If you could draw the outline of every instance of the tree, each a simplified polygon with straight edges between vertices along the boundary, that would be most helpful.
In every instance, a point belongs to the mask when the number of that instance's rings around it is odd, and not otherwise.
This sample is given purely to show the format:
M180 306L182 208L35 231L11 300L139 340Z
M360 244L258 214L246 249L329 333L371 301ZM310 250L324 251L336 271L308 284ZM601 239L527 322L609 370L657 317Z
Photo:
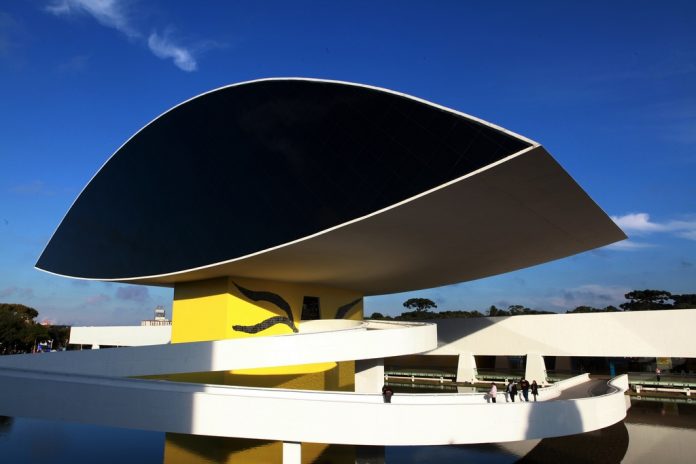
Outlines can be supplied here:
M512 316L525 314L525 312L529 310L528 309L521 305L511 305L508 307L508 311Z
M48 339L48 332L45 326L35 323L34 318L38 316L38 311L32 308L19 304L12 304L0 303L0 354L6 354L31 351L37 341L42 341Z
M585 306L583 305L577 307L572 310L567 310L566 313L591 313L598 312L602 311L597 308L589 306Z
M510 314L506 311L498 308L494 305L491 305L487 312L487 316L492 317L509 316Z
M672 295L672 299L674 302L673 308L677 309L685 309L696 308L696 294L683 294L681 295Z
M412 298L405 301L402 305L408 309L415 309L415 311L419 313L428 311L431 308L437 308L436 303L429 299L423 298Z
M597 308L589 306L579 306L572 310L566 311L566 313L592 313L613 312L617 312L620 310L614 306L610 305L603 308Z
M672 299L672 296L670 292L662 290L653 290L648 289L644 290L635 290L626 294L625 293L625 298L631 301L623 303L619 306L626 311L654 310L657 309L669 309L674 307L668 301Z

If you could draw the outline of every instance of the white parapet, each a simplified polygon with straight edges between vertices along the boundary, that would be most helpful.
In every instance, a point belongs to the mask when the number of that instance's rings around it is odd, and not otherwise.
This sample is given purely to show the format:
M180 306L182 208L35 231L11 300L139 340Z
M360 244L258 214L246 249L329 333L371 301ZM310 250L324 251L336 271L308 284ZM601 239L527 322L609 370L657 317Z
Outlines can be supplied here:
M164 325L162 326L98 326L72 327L70 332L69 344L107 346L142 346L166 344L171 342L171 325Z

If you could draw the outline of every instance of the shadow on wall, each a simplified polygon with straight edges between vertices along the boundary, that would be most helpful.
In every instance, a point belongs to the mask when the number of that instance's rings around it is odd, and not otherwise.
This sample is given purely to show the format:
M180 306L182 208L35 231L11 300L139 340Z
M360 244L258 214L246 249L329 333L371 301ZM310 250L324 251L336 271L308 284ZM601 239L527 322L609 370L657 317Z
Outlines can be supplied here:
M489 317L476 317L478 318L455 319L447 319L425 320L423 322L437 323L438 343L438 347L452 343L464 338L472 334L485 329L490 326L505 319L504 317L493 318Z

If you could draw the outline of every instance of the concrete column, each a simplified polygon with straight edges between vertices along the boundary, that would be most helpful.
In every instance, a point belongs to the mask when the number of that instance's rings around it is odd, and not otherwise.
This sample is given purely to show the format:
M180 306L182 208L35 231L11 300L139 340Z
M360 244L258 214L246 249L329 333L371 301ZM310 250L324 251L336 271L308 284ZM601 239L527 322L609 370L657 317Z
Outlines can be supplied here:
M526 358L526 364L525 377L531 384L531 381L536 380L538 385L546 385L547 381L546 366L542 355L537 353L527 353Z
M472 383L476 381L477 369L474 355L470 352L459 353L458 359L458 363L456 379L457 382L467 382Z
M282 464L301 464L301 443L297 442L283 442L283 457Z
M381 393L381 390L384 384L384 360L380 357L379 359L359 360L355 360L355 392L362 393Z

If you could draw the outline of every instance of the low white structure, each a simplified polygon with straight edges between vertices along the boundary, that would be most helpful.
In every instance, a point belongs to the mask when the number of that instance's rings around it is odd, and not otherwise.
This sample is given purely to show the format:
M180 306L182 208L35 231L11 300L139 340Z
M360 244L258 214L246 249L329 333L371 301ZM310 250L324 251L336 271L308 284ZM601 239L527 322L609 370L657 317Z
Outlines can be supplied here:
M476 376L475 355L506 356L523 354L527 357L525 377L529 379L546 379L546 368L542 356L651 357L671 357L696 358L696 345L693 341L693 329L696 325L696 309L626 312L528 315L522 316L469 318L434 320L438 327L438 348L427 353L431 355L459 355L457 381L472 381Z
M693 329L696 325L696 309L664 310L598 313L555 314L434 320L438 327L438 348L427 354L455 354L470 352L476 355L510 355L532 353L553 356L663 357L696 357Z

